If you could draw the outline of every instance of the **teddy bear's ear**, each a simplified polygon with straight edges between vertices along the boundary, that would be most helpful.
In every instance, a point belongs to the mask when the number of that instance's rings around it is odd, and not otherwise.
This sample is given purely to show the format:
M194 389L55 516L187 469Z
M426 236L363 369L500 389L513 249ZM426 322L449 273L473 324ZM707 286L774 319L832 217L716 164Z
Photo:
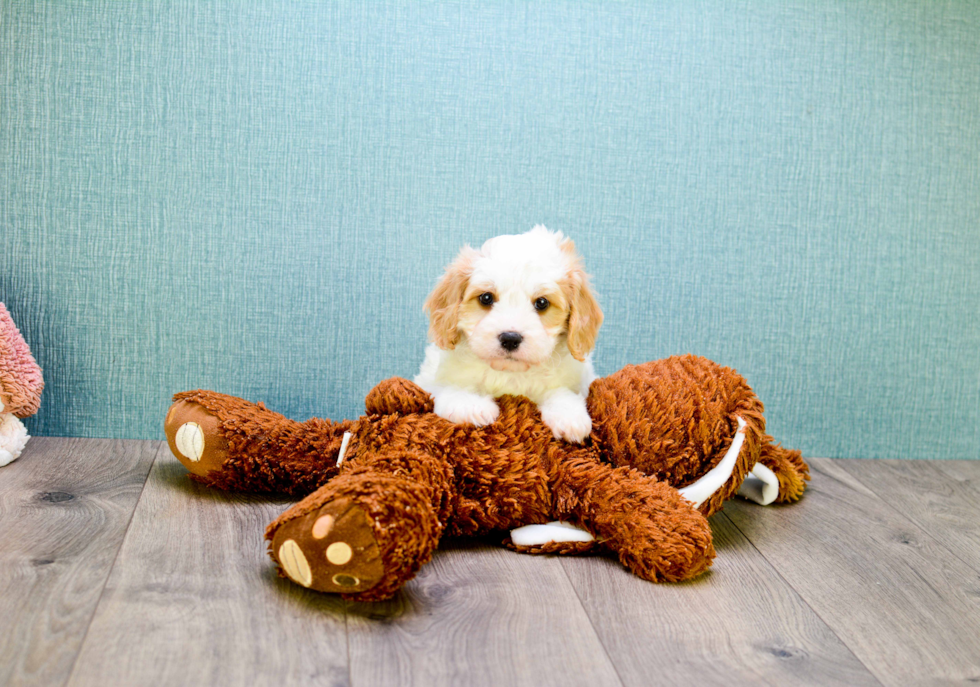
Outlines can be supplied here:
M379 415L429 413L433 411L433 400L431 396L414 382L398 377L394 377L378 383L367 395L365 401L366 412L370 415Z
M453 349L459 340L458 325L459 313L473 268L473 263L479 253L467 245L449 267L425 302L424 307L430 318L429 336L436 345L443 349Z
M40 403L40 395L44 385L41 370L34 359L25 341L17 328L4 304L0 302L0 402L4 407L0 408L0 413L12 413L21 419L36 413Z

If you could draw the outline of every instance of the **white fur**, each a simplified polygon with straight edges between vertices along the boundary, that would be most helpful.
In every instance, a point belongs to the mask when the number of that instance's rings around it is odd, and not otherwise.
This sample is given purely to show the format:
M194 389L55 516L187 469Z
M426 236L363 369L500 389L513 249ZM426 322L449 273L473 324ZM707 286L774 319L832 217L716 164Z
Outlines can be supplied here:
M567 276L575 258L560 250L562 235L539 226L524 234L500 236L485 242L473 264L468 285L474 289L493 292L497 298L491 309L477 317L461 317L457 325L459 340L451 350L430 343L415 382L434 397L435 413L454 422L482 426L493 422L500 412L493 398L508 394L525 396L538 405L544 422L558 438L581 443L592 430L585 402L589 386L595 377L590 354L581 362L571 355L566 342L567 322L548 327L532 303L541 293L560 293L559 282ZM519 332L524 339L514 352L503 349L497 337L503 332Z
M20 456L23 449L30 438L23 423L11 413L0 414L0 467L5 466Z

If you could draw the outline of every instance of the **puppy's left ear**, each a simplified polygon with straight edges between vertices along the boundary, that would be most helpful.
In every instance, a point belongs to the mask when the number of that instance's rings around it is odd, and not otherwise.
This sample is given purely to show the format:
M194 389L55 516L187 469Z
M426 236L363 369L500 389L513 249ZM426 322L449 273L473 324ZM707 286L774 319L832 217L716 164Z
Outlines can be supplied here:
M562 287L569 306L567 341L568 348L573 357L580 361L584 361L589 352L594 348L599 329L603 321L603 313L590 287L588 276L583 270L580 259L576 255ZM574 256L574 245L566 238L562 245L564 251Z

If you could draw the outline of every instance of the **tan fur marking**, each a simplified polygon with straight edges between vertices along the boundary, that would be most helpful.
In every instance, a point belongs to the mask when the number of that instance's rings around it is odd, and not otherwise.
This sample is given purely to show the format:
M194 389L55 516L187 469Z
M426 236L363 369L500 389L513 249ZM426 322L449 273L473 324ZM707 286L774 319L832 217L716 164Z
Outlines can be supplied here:
M427 299L423 309L430 315L429 337L442 349L453 349L458 342L460 337L457 327L459 320L460 310L473 268L473 263L478 253L467 245L461 251L454 262L448 266L445 273Z
M569 314L567 310L566 299L563 294L558 293L550 294L540 294L548 299L550 303L549 307L539 314L543 325L548 333L553 336L564 330L568 322ZM532 301L541 296L536 296Z
M568 348L575 359L582 361L594 347L598 332L604 317L600 307L590 287L588 275L584 272L580 259L576 256L569 270L567 278L560 283L569 305L568 330ZM571 246L571 252L574 256L574 245L569 239L562 243L562 248L567 254L566 243Z

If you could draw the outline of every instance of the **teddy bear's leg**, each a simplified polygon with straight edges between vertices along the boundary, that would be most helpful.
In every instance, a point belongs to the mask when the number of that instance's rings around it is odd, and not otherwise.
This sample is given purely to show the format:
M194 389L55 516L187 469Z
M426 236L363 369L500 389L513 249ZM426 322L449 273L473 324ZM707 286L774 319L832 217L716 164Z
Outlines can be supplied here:
M556 484L555 496L562 519L580 523L609 549L617 553L621 562L635 574L651 581L678 581L694 577L708 568L715 554L710 527L704 515L675 489L666 483L627 467L615 468L589 460L573 459L561 464Z
M303 586L321 591L339 593L348 598L367 601L388 599L429 560L451 515L454 488L452 467L445 459L414 448L380 449L352 459L340 475L288 510L268 527L266 537L270 543L270 556L281 566L281 573Z
M679 356L627 368L592 383L588 403L593 422L593 434L608 460L615 465L631 467L680 488L694 488L700 511L707 517L721 508L724 501L733 496L758 460L765 428L762 404L744 379L733 370L694 356ZM741 432L744 437L727 476L715 472ZM705 496L702 479L712 472L710 495ZM720 485L714 478L726 476Z
M350 429L351 422L333 423L327 420L313 419L300 423L268 410L261 404L256 404L231 396L200 390L177 394L165 420L165 430L170 450L191 474L191 478L212 487L228 490L306 495L337 474L336 462L343 442L344 433Z

